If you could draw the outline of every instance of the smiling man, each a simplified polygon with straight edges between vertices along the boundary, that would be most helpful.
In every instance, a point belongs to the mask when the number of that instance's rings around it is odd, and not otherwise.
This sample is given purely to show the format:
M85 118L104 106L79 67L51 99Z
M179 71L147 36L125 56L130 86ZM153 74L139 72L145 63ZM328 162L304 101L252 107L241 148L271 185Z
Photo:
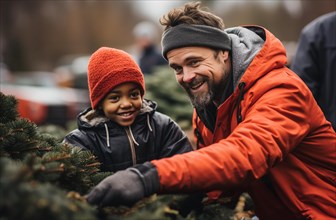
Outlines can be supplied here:
M186 91L188 94L194 107L199 109L204 108L212 102L219 104L220 102L222 88L225 88L228 81L227 79L230 74L230 59L227 51L214 51L211 49L200 47L185 47L178 50L174 50L169 53L168 57L171 68L175 71L177 80ZM200 74L194 71L195 67L200 67L199 70ZM218 97L214 97L216 93Z
M195 108L193 122L198 150L164 159L154 160L108 177L95 187L88 196L90 204L107 205L125 204L130 205L144 197L156 193L177 193L208 192L208 196L214 199L221 195L232 196L245 191L251 195L254 203L256 214L260 219L335 219L336 190L335 185L336 134L331 125L324 116L306 85L296 74L286 67L287 58L285 49L279 40L266 29L258 26L246 26L224 29L224 23L220 18L200 8L200 3L188 3L184 7L172 10L160 20L165 29L162 38L163 55L175 73L177 80L189 95ZM138 178L134 178L134 170L138 173ZM132 187L128 184L132 180Z

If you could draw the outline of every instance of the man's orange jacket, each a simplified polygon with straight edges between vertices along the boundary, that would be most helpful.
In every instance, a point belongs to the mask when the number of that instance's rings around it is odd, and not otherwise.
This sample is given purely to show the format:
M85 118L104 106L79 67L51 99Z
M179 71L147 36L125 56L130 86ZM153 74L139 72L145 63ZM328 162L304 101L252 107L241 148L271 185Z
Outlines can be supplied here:
M160 180L160 193L205 192L220 190L229 195L238 192L247 191L253 199L257 215L261 219L336 219L336 193L335 189L336 173L336 135L330 124L325 118L309 89L298 76L286 67L286 52L280 41L266 29L255 26L248 26L244 28L232 29L228 32L230 36L238 35L246 29L251 30L259 35L265 42L244 71L231 96L217 108L217 116L213 132L207 128L201 120L197 119L196 112L194 112L194 128L198 130L202 138L196 141L203 142L198 150L164 159L151 161L157 168ZM233 47L232 54L236 53Z

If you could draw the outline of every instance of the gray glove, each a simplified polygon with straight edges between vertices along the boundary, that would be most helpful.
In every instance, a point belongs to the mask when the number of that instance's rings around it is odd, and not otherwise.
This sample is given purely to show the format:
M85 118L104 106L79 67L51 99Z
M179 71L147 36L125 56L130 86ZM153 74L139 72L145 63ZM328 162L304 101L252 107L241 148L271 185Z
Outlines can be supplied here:
M149 162L145 163L122 171L119 171L112 175L106 178L102 181L87 195L87 199L89 203L101 206L126 205L130 206L145 197L155 193L159 190L159 179L157 171L154 165Z

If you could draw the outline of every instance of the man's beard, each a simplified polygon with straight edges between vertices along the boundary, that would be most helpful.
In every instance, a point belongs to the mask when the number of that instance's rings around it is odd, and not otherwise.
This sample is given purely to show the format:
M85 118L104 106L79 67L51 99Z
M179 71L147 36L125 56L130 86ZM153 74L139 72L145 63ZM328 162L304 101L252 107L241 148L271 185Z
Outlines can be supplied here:
M207 105L212 102L213 97L212 92L203 93L201 94L197 94L195 95L190 92L190 90L187 91L192 105L197 109L202 109L206 108Z
M209 79L201 79L204 80L208 87L208 91L203 91L205 92L195 94L191 92L190 86L184 86L184 88L189 96L191 103L196 109L201 109L199 110L206 108L212 101L213 103L215 99L220 99L222 95L222 91L224 91L224 89L225 83L227 79L227 75L223 75L223 76L219 83L217 84L216 84L212 81L207 80ZM197 81L201 80L200 79L196 80L195 78L195 81L191 83L193 84L197 84ZM219 101L221 100L216 100Z
M204 82L208 84L209 91L203 91L205 92L195 94L190 91L192 90L188 87L184 87L190 99L192 105L197 109L204 109L207 105L211 103L214 97L214 91L211 90L214 88L214 87L211 82L208 81Z

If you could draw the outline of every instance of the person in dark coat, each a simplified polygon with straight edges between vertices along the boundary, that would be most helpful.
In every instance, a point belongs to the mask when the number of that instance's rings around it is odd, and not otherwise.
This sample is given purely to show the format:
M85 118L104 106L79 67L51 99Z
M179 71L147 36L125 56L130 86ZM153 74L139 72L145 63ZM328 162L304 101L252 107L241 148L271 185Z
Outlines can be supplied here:
M168 116L156 111L157 105L154 101L144 99L145 87L144 77L139 67L128 53L118 49L102 47L91 56L88 67L88 80L90 95L91 107L80 113L78 117L78 128L66 135L63 142L92 151L98 158L101 163L101 170L114 172L128 168L137 164L186 152L191 151L192 147L186 135L177 123Z
M301 33L296 54L292 63L291 68L296 74L298 74L311 90L316 100L326 117L332 124L335 131L336 129L336 50L336 12L330 12L332 13L325 14L317 18L305 26Z
M154 69L161 66L165 66L168 64L162 55L156 44L158 33L156 26L152 23L148 21L144 21L139 23L135 26L133 30L133 34L135 38L135 41L139 51L138 59L138 63L140 67L143 74L151 74L156 70Z

